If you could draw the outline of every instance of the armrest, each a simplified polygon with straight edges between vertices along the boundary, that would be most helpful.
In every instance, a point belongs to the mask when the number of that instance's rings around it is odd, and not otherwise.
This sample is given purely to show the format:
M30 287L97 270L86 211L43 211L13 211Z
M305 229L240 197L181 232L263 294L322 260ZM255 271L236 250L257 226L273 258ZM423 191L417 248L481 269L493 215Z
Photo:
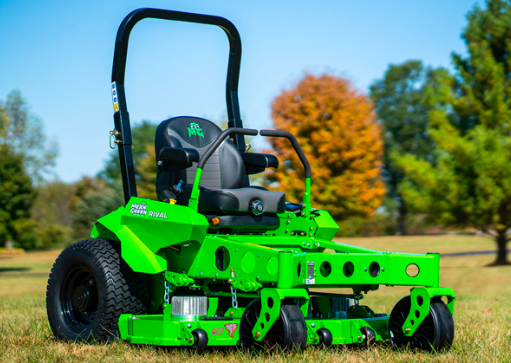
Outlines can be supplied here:
M169 162L183 164L188 164L190 165L194 162L199 162L200 156L196 149L186 148L181 148L165 147L160 150L159 156L159 160L165 162Z
M278 168L279 162L276 156L270 154L254 153L242 153L241 155L245 165L246 169L246 174L248 175L255 174L261 172L270 167L274 168Z

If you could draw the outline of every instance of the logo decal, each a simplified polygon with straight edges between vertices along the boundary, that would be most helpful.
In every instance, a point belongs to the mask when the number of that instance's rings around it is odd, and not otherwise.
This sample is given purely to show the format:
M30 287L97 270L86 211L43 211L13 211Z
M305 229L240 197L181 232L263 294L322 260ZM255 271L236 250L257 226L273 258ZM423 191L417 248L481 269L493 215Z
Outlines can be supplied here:
M212 335L221 335L223 333L224 329L225 328L214 328L212 332Z
M146 216L147 214L147 207L145 202L141 202L140 204L132 204L131 207L130 212L134 215L141 215Z
M201 137L204 138L204 134L203 131L197 123L192 122L188 128L188 133L190 138L192 135L196 135Z
M225 324L224 326L227 330L229 332L229 336L233 338L234 333L237 329L238 328L238 324L236 323L232 323L228 324Z

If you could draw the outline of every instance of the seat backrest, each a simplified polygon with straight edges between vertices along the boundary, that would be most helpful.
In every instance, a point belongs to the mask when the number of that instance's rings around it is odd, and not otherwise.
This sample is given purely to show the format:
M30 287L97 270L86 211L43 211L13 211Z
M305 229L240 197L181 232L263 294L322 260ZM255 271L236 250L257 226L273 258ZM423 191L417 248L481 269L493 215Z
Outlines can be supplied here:
M163 121L157 128L155 139L156 162L158 162L160 150L165 147L195 148L201 157L206 151L210 145L222 131L219 127L212 122L205 119L194 117L176 117ZM230 189L243 188L245 181L245 167L241 155L232 141L228 137L209 159L203 170L200 186L210 189ZM177 184L182 180L184 184L193 184L197 168L196 164L185 170L181 164L165 163L163 170L158 170L156 180L156 190L159 200L163 191Z

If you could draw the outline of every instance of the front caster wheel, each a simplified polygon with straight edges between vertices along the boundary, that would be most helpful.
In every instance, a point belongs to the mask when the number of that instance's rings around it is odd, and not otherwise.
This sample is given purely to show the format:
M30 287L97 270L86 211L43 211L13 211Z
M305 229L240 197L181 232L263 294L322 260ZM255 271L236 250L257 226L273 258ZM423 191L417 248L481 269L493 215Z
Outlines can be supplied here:
M305 350L307 339L307 328L304 317L300 309L297 305L285 305L281 306L279 317L272 326L262 341L256 342L252 335L252 331L259 317L261 309L261 299L256 299L251 302L245 310L240 321L240 337L241 347L244 349L256 348L257 349L273 349L279 345L283 351L298 349Z
M332 333L328 329L324 328L320 328L316 333L318 334L319 340L319 344L315 346L318 347L323 347L321 346L329 347L332 345L333 339Z
M361 328L360 329L360 330L363 336L363 341L360 346L364 349L368 349L373 345L376 343L376 336L375 331L371 328L366 326Z
M79 242L68 247L59 256L54 264L48 281L46 299L47 312L52 333L59 339L88 341L99 340L108 340L118 334L118 320L120 315L125 313L138 314L147 313L148 300L150 297L149 284L144 274L135 273L121 258L119 243L102 239L93 239Z
M417 349L429 352L434 351L449 350L452 344L454 337L454 324L452 316L445 303L439 298L432 299L430 305L429 314L420 325L412 336L404 336L402 329L403 325L411 309L411 298L408 296L402 299L396 304L391 313L389 320L389 329L392 339L393 344L399 347L404 347L408 346L412 349Z
M201 350L205 349L208 343L208 337L206 332L202 329L196 329L191 332L193 336L194 340L192 347L193 348L197 350Z

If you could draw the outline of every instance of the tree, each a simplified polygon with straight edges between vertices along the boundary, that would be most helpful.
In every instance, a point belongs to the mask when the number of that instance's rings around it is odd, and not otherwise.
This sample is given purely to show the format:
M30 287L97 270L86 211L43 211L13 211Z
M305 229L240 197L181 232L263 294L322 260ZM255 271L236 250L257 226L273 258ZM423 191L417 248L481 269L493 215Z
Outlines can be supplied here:
M47 176L51 175L51 169L55 164L55 159L58 153L58 148L55 142L49 142L44 134L42 123L38 117L30 113L27 103L18 90L10 92L5 102L0 102L0 144L8 145L13 152L22 156L23 165L26 171L36 184L40 184Z
M23 165L23 160L21 155L14 153L6 144L0 144L0 242L4 245L7 240L13 240L15 246L25 248L34 248L36 243L36 237L34 232L35 224L30 218L30 209L36 196L36 192L29 177L24 170Z
M405 171L406 179L402 184L401 190L407 201L412 201L416 209L426 211L446 224L475 227L492 236L498 245L498 254L494 265L508 264L506 246L511 234L511 116L511 21L511 3L507 0L488 0L486 10L476 6L468 15L468 24L462 35L468 49L467 57L454 53L452 57L456 72L454 76L445 75L440 79L441 87L435 92L430 92L428 101L432 109L430 113L430 135L437 145L435 151L437 162L433 165L412 155L403 156L398 161Z
M294 134L308 158L312 169L312 200L315 207L327 210L338 220L354 216L366 217L372 214L379 205L385 192L384 185L380 177L380 170L382 151L382 142L380 138L380 130L376 122L371 103L366 96L360 93L345 79L327 75L318 76L306 75L296 86L284 91L272 102L272 116L275 128L285 130ZM281 161L280 169L267 171L265 185L270 189L279 189L285 191L287 201L300 202L304 189L304 174L303 167L288 140L280 138L268 138L273 149L267 152L276 154Z
M413 60L399 65L390 65L383 78L374 82L370 87L370 95L373 101L377 115L383 130L384 152L384 166L382 174L387 186L387 195L394 199L398 206L398 232L402 235L407 234L405 222L408 214L408 204L399 191L399 186L403 180L404 174L400 167L396 164L395 159L406 153L415 155L419 158L432 163L434 156L433 152L434 146L428 133L430 105L426 101L427 94L433 89L437 88L437 78L446 70L428 68L424 67L421 61Z

